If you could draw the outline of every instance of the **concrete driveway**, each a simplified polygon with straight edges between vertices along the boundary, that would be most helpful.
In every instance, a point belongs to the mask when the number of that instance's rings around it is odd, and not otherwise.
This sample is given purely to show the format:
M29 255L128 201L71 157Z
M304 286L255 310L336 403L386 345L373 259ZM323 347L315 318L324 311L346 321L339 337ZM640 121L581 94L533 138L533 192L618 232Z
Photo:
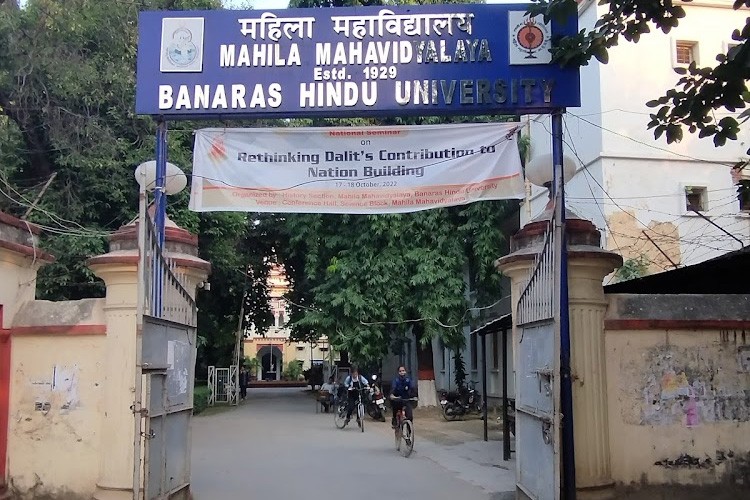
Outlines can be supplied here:
M344 430L335 429L332 414L315 413L315 406L309 392L296 388L282 389L251 389L242 405L222 412L198 416L193 419L192 464L192 489L195 500L252 499L299 499L348 498L382 500L387 498L486 500L513 497L513 464L500 462L502 442L494 441L486 443L469 433L464 433L467 440L454 439L448 444L430 441L428 436L437 434L427 421L423 421L425 439L421 439L419 415L415 416L416 440L415 450L410 458L402 458L395 449L389 423L376 422L366 417L364 434L360 432L354 421ZM454 427L450 432L463 432Z

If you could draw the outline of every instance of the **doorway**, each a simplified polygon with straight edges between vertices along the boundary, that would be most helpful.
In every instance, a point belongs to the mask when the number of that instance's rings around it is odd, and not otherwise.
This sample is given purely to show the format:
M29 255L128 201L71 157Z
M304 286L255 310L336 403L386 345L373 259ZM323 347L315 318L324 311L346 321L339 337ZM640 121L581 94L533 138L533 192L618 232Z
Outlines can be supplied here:
M283 372L283 352L276 346L268 346L261 346L257 354L261 361L261 378L265 381L271 381L280 380Z

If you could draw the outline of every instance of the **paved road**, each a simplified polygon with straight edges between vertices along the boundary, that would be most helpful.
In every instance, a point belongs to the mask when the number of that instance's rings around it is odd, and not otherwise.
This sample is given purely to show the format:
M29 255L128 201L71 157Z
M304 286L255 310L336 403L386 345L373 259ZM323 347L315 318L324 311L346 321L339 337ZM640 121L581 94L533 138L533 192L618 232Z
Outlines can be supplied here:
M417 421L415 451L409 459L402 458L395 449L389 423L374 422L366 416L365 432L361 433L353 420L343 431L335 428L332 414L315 413L313 399L300 388L251 390L243 405L221 413L193 418L192 469L192 489L195 500L254 499L272 499L276 500L305 499L355 498L359 500L410 499L440 499L485 500L502 498L479 480L472 480L471 475L480 473L465 465L459 467L446 462L452 458L447 448L428 441L420 442L419 425Z

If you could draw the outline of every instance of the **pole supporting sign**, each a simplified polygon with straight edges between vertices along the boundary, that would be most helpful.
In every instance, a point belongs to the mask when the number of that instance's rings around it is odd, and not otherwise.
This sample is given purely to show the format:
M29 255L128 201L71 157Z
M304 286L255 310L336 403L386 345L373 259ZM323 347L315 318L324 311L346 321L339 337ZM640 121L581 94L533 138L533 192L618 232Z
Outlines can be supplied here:
M549 47L552 36L577 32L576 16L564 23L544 24L540 15L533 19L525 15L526 5L453 4L262 11L152 11L140 13L138 54L136 112L173 119L225 117L326 117L533 113L580 105L579 75L578 68L562 68L550 63Z
M196 132L190 209L197 211L228 211L367 214L409 212L494 199L523 198L524 186L516 139L517 123L434 125L387 127L240 129L203 129Z

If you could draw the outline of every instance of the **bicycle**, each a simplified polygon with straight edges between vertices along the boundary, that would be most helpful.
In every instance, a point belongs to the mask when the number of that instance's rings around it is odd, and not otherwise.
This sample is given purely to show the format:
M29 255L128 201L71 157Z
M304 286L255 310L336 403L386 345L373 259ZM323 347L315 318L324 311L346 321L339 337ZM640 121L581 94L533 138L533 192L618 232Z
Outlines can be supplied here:
M348 406L348 397L342 397L337 404L334 414L334 421L337 428L342 429L347 425L346 417ZM361 432L364 432L364 419L365 409L362 397L362 389L354 389L358 391L357 402L357 407L356 407L358 423L360 427Z
M399 409L396 414L396 427L394 431L396 448L405 458L409 457L413 450L415 437L412 421L406 419L405 410L405 406ZM392 401L417 401L419 398L392 398Z

